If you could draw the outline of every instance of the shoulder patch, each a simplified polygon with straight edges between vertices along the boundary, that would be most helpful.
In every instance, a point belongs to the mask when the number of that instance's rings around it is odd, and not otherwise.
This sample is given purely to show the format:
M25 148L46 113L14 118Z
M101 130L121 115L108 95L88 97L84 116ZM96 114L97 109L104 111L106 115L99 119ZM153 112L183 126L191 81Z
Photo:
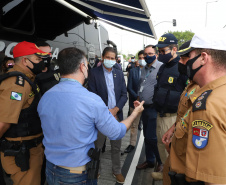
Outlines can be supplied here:
M24 80L22 76L17 76L16 83L15 84L22 86L24 86Z
M211 94L212 90L208 90L204 92L194 101L194 102L192 106L193 108L192 112L193 110L193 112L199 110L206 110L206 101L209 95Z
M22 100L22 93L15 92L11 92L11 94L10 99L20 101Z
M211 130L213 127L213 125L208 122L204 120L196 120L192 122L193 131L192 132L192 141L194 146L199 149L203 149L208 143L209 135L210 128Z

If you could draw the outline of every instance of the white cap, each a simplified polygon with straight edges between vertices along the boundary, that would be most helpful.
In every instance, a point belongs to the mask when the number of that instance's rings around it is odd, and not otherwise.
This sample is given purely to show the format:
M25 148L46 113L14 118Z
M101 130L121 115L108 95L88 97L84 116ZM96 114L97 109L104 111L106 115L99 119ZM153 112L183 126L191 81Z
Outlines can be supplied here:
M226 29L210 30L205 29L205 30L200 31L196 33L195 34L192 39L189 47L197 48L210 49L218 50L222 50L226 51Z

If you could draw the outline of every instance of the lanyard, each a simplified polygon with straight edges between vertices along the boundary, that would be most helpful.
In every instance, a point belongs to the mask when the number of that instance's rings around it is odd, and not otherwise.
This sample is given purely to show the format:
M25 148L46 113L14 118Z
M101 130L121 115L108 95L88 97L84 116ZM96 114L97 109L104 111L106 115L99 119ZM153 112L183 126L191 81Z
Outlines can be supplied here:
M79 83L77 80L69 78L61 78L60 80L61 82L68 81L78 82Z

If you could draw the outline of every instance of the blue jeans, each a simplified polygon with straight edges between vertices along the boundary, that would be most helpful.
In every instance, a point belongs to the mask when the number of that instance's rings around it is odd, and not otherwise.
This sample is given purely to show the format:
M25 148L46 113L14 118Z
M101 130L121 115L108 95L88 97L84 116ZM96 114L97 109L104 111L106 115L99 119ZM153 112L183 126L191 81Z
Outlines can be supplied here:
M162 164L159 153L157 145L157 141L156 128L157 111L153 108L149 107L150 108L145 108L142 114L143 129L144 139L145 137L144 143L145 141L145 147L146 161L153 164L155 161L155 157L158 163L158 164Z
M46 178L48 185L97 185L97 180L87 180L87 173L85 170L82 174L78 174L70 173L70 171L66 169L60 167L53 164L47 160L46 161Z

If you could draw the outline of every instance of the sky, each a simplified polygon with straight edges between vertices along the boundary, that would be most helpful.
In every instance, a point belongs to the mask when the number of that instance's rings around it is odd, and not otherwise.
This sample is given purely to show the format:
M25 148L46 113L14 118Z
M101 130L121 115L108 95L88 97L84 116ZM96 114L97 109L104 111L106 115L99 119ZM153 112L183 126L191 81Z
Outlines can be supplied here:
M188 30L194 32L204 28L223 28L226 24L226 0L146 0L146 1L151 17L157 37L157 40L143 36L123 30L114 27L101 22L108 31L109 35L109 39L113 41L118 46L118 51L126 55L131 54L135 55L139 50L143 49L143 45L153 44L157 44L159 38L165 33L169 31L184 31ZM177 25L175 28L172 23L163 21L171 21L176 18Z

